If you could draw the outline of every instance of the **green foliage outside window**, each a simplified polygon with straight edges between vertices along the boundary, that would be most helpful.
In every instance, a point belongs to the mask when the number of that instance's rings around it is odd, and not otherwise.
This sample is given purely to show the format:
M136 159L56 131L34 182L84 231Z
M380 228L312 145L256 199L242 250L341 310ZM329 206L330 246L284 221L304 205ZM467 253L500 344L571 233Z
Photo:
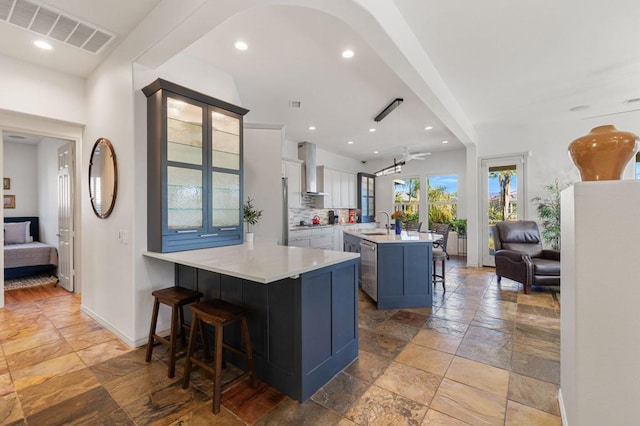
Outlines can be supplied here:
M490 169L489 176L490 179L496 179L500 188L499 194L491 196L489 203L489 208L488 212L489 224L494 224L501 221L508 220L517 220L517 199L512 195L511 185L516 182L517 178L516 170L508 168L498 168L494 170Z
M457 209L457 194L448 192L445 186L433 187L429 186L428 190L429 212L429 223L439 223L450 224L456 219Z
M409 221L419 222L420 181L420 178L409 178L405 179L399 179L394 182L394 211L402 211L404 215L402 220L404 224Z

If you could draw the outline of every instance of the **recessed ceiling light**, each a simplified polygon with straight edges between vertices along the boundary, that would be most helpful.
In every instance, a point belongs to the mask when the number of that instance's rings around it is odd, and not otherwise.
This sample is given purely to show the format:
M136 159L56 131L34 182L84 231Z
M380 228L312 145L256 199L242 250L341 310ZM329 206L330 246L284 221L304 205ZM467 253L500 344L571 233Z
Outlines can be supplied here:
M372 153L376 154L379 154L379 151L375 151Z
M371 128L370 127L369 132L375 132L376 130L376 128Z
M443 139L442 144L446 144L450 142L448 140L444 140Z
M308 129L312 131L317 129L316 128L315 126L314 126L309 126Z
M351 145L354 144L354 141L350 140L351 141L347 141L347 144Z
M578 105L580 106L575 106L569 109L569 111L574 112L585 110L590 108L590 106L588 105Z
M430 130L434 128L431 126L427 126L426 125L425 130Z
M52 45L49 43L45 41L41 40L37 40L33 42L34 45L39 48L45 50L52 50Z
M246 42L242 41L236 41L235 45L234 43L235 48L239 50L244 51L248 49L248 45Z
M348 59L353 57L354 56L354 52L352 50L348 49L342 52L342 57Z

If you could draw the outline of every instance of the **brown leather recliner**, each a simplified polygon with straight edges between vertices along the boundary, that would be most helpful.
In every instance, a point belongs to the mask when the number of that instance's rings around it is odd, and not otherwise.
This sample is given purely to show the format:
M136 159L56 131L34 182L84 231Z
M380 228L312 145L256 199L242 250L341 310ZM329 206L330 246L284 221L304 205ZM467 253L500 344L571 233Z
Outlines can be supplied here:
M496 272L498 284L503 276L523 284L525 294L529 293L531 286L560 286L560 251L543 249L537 224L533 221L505 221L496 223L494 235Z

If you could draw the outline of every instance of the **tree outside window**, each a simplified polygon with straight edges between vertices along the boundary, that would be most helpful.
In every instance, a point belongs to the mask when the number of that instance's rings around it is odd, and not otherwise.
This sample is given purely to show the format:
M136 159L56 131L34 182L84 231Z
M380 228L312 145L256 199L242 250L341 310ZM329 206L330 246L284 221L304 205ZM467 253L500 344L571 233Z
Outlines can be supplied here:
M401 211L405 213L405 220L418 223L419 221L420 184L420 178L406 178L402 179L394 179L394 211Z
M448 224L457 219L458 180L457 175L437 175L437 176L427 176L428 192L428 208L429 224L436 223L443 223Z
M490 224L495 224L496 222L508 220L517 220L517 182L516 165L511 166L489 167L489 210L488 215Z

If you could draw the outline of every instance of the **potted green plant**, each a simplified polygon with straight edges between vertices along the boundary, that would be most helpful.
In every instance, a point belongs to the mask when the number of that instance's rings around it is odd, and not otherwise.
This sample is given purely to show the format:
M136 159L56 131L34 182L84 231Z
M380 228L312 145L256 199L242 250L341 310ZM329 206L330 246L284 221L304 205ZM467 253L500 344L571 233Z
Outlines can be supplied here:
M555 250L560 250L560 192L569 185L560 184L557 179L554 182L543 187L547 193L547 197L536 196L530 200L536 204L536 209L541 222L540 223L543 229L541 233L542 239L547 243Z
M451 230L457 232L458 236L466 236L467 232L467 220L465 219L456 219L452 221L451 226Z
M245 240L252 243L254 234L253 233L253 226L257 224L262 216L263 210L259 210L254 207L252 198L248 197L246 202L244 204L244 220L247 224L247 231Z

